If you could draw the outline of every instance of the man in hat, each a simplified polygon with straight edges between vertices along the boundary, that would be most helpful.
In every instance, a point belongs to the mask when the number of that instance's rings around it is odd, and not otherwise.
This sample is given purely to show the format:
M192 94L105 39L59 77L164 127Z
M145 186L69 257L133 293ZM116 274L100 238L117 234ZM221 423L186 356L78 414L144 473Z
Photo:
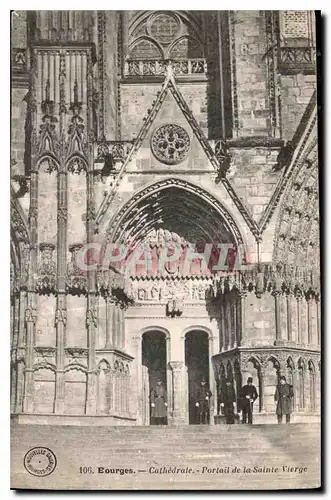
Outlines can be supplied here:
M286 416L286 423L290 423L290 415L292 411L292 399L294 394L293 391L293 386L287 383L285 376L281 376L275 392L274 398L277 405L276 408L276 413L279 425L282 422L284 413Z
M256 388L253 384L253 377L248 377L246 385L241 388L240 395L240 404L242 412L242 423L245 424L247 423L247 416L248 418L248 424L252 424L253 416L253 405L255 401L258 397L258 394Z
M220 405L223 409L227 424L235 424L235 417L234 413L236 402L236 397L234 388L231 379L227 378L225 386L222 389L220 396Z
M195 405L197 409L197 424L209 424L209 415L210 399L212 395L211 391L210 391L206 381L204 378L200 381L200 385L196 395L196 401Z
M166 390L161 379L157 379L155 388L153 388L150 395L151 407L151 423L155 425L167 425L167 395Z

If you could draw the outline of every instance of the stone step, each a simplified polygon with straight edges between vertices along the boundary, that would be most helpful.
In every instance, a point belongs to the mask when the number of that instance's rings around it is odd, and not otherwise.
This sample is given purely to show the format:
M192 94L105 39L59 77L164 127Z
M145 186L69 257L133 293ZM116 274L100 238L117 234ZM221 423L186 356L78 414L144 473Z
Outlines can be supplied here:
M49 483L54 488L67 484L72 489L140 489L175 489L253 489L298 488L319 486L320 477L320 432L319 425L292 424L288 425L256 425L161 427L100 427L46 426L17 424L12 426L11 450L12 474L13 483L35 486L34 478L27 473L23 465L24 454L35 445L48 447L56 454L58 465L56 471L48 483L46 478L38 478L46 488ZM203 466L209 469L230 466L245 466L252 469L256 466L277 467L281 472L283 465L307 467L309 472L305 475L292 473L262 474L239 474L202 473ZM153 474L151 467L159 468L163 466L188 467L193 469L194 474ZM133 474L123 475L119 473L107 474L98 474L97 466L108 468L135 469ZM79 467L93 465L95 471L94 475L79 474Z

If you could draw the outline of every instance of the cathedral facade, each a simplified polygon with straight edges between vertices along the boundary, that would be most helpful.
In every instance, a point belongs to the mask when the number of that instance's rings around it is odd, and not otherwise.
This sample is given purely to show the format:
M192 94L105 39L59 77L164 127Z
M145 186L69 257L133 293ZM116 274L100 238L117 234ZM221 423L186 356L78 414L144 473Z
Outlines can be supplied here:
M276 422L274 394L278 378L284 374L294 389L293 407L294 421L318 421L320 404L320 298L319 221L315 25L314 12L299 11L17 11L12 14L11 291L11 411L17 422L100 425L149 425L151 420L150 392L160 378L166 391L168 425L196 424L194 396L203 377L211 390L210 424L220 422L219 396L226 380L231 380L237 396L250 375L259 394L255 409L256 422Z

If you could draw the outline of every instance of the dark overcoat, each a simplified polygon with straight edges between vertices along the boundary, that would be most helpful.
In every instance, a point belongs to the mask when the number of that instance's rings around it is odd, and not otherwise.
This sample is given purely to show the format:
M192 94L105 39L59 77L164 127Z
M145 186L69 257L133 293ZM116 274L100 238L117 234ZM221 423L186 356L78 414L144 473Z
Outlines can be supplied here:
M209 408L209 402L212 395L211 391L209 390L208 386L204 386L200 385L196 395L196 403L199 403L200 409L204 409Z
M224 385L224 386L221 391L220 398L220 403L224 403L224 414L225 416L234 414L234 408L233 403L236 402L236 396L235 391L233 385Z
M243 386L240 392L240 408L243 410L247 410L250 408L251 402L250 400L253 400L253 402L258 398L258 394L255 386L254 385L250 385L246 384L248 385ZM249 396L249 398L246 397Z
M276 411L276 415L286 414L290 414L292 411L292 407L293 389L292 385L286 383L283 385L279 384L276 388L274 399L277 404Z
M167 395L165 387L163 385L157 386L151 391L150 398L151 404L156 405L151 407L151 418L163 418L167 417L167 407L165 403L167 403Z

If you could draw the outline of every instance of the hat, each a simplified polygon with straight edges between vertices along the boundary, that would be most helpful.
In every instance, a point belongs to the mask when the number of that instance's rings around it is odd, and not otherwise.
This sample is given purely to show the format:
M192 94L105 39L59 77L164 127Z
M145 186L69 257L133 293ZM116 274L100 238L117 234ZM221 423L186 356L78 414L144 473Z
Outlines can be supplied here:
M248 383L252 383L253 382L253 378L252 377L248 377L247 382Z
M286 377L284 375L280 376L280 379L278 380L282 380L286 381Z

